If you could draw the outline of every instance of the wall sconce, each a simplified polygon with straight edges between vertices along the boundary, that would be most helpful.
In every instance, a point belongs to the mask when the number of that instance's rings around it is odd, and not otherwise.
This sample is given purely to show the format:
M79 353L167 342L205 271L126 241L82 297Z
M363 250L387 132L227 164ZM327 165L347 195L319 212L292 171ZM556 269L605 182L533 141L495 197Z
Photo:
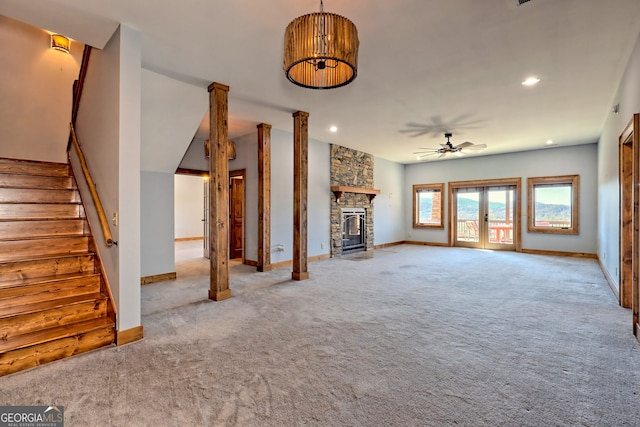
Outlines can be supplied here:
M70 53L70 39L64 36L57 34L51 34L51 48L67 53Z

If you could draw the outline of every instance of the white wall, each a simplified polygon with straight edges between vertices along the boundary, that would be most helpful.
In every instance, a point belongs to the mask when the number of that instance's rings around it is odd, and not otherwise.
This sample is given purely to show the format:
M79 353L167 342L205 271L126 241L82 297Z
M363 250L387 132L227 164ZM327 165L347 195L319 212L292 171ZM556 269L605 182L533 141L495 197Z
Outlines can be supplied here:
M374 198L374 244L378 245L403 241L406 240L405 226L410 228L411 224L405 224L404 207L404 203L403 198L405 193L404 180L405 169L404 165L389 161L378 157L374 157L374 188L381 190L380 194Z
M412 184L448 183L450 181L460 181L505 178L522 178L521 208L522 244L523 249L587 253L595 254L597 247L597 144L588 144L577 146L551 148L525 152L488 156L483 156L427 163L414 164L406 166L404 197L407 239L424 242L447 243L448 230L412 229ZM579 214L580 218L579 235L558 235L527 232L527 178L532 177L565 175L580 174ZM445 218L449 216L447 198L445 198ZM446 192L448 197L448 186Z
M50 37L48 32L0 15L0 50L2 57L0 72L0 157L58 162L66 162L66 149L69 133L69 124L71 120L72 90L74 80L78 78L79 66L82 56L83 44L75 41L71 41L71 55L50 48Z
M141 79L142 35L136 30L121 24L119 31L120 35L119 98L119 208L120 246L120 291L121 297L118 313L118 330L123 331L141 325L141 295L140 288L141 266L140 250L141 244L140 223L141 217L140 212L141 194L140 190L141 140Z
M330 168L331 153L329 144L310 139L309 142L309 172L308 195L308 257L330 254L331 215Z
M271 134L271 263L277 263L293 259L293 142L293 133L272 129ZM277 247L282 247L284 251L277 251Z
M272 146L271 219L271 263L293 260L293 134L272 128L271 137ZM330 254L330 145L314 140L309 140L308 218L308 257ZM285 251L276 251L279 244L283 247Z
M144 69L142 73L142 108L144 112L142 126L143 131L142 140L141 169L147 171L168 172L173 173L177 168L209 106L208 92L206 88L196 86Z
M170 245L173 253L175 245L173 235L176 239L181 238L203 237L204 235L204 201L204 181L202 177L189 175L172 175L172 191L171 191L173 207L172 212L175 212L175 219L168 227L174 227L171 242L165 242Z
M620 202L619 193L619 182L618 175L619 171L618 158L619 151L618 142L619 136L632 118L634 113L640 113L640 38L635 46L617 92L610 107L598 146L598 256L604 268L610 277L619 285L619 260L620 256L619 245L619 222L620 218L619 207ZM611 107L619 103L619 114L614 114Z
M106 212L110 219L115 212L120 216L118 226L112 226L113 238L118 241L118 246L108 248L102 244L100 237L96 239L118 311L117 330L123 331L140 325L140 268L141 264L140 249L140 147L141 33L122 25L102 50L93 50L77 121L78 134L87 158L87 163L96 184ZM99 229L90 201L85 198L88 207L88 216L96 234Z
M174 177L172 173L149 172L141 171L141 219L140 223L141 245L141 276L144 277L175 272L175 262L174 235L172 231L174 226ZM200 197L202 198L202 182L200 178Z

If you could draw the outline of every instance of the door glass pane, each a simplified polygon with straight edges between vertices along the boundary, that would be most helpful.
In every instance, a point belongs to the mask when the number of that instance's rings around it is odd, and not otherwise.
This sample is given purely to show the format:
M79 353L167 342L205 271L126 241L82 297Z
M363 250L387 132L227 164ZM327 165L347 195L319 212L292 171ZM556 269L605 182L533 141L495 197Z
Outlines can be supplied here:
M458 241L475 242L480 242L479 226L480 218L479 210L480 192L476 190L468 191L467 190L457 192L456 196L457 218L457 230L456 237Z
M498 244L513 244L513 223L514 191L506 189L488 189L487 193L488 197L488 242Z

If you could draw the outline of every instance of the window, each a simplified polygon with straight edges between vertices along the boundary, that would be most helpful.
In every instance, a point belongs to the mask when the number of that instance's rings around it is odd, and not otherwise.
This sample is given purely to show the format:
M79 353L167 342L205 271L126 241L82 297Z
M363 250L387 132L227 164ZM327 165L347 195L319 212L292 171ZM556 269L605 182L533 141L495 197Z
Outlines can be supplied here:
M414 228L444 228L444 221L443 223L444 211L443 195L444 193L444 183L438 184L421 184L413 185L414 200L413 207L413 216Z
M568 175L566 176L528 178L528 231L533 232L567 234L579 234L578 208L579 175Z

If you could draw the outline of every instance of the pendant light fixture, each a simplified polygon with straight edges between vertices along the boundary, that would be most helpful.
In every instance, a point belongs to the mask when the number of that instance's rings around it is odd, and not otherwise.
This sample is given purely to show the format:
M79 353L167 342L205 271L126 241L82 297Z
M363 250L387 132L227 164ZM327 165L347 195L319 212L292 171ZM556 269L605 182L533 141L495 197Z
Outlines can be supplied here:
M287 77L292 83L306 88L317 89L329 89L343 86L353 81L357 74L357 59L359 43L356 27L350 20L340 15L324 12L323 1L320 0L320 11L301 16L293 20L286 28L284 40L284 63L283 68Z

